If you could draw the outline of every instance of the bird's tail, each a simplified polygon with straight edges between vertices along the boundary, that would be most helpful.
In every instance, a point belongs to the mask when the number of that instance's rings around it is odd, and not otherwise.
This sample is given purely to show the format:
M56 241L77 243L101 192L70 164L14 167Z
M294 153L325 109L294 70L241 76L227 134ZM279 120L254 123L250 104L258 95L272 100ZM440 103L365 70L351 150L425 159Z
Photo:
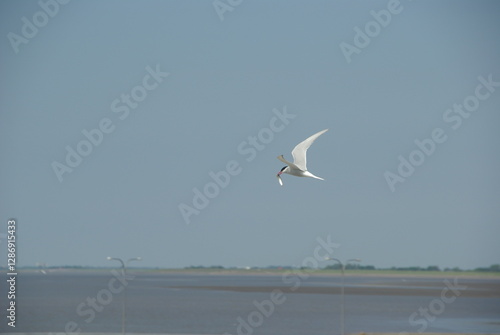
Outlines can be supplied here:
M308 171L305 171L304 174L307 177L309 177L321 180L326 180L322 178L314 175Z

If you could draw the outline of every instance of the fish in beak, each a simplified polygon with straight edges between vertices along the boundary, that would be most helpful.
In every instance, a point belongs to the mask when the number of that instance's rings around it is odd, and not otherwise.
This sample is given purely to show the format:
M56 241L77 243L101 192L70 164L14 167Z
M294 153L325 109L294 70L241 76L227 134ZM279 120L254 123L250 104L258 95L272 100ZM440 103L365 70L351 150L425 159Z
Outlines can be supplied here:
M281 172L276 175L281 186L283 186L283 182L280 176Z

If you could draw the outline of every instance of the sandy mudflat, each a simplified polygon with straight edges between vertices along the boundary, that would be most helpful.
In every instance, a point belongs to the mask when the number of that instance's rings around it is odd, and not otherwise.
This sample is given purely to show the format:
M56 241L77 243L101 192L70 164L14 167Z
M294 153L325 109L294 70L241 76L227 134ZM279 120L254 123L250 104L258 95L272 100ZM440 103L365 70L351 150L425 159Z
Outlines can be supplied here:
M427 283L419 282L406 281L399 283L392 283L388 285L381 284L366 286L361 285L357 286L345 286L345 294L354 295L383 295L388 296L392 295L407 296L439 296L446 285L440 282L431 282ZM243 292L270 292L274 290L280 290L287 293L320 294L340 294L341 290L339 286L332 287L300 286L296 287L288 286L226 286L175 286L175 288L185 288L215 290ZM465 297L481 297L500 298L500 282L489 282L485 283L475 282L467 282L466 286L458 282L460 288L458 291L460 296ZM448 282L453 284L453 279Z

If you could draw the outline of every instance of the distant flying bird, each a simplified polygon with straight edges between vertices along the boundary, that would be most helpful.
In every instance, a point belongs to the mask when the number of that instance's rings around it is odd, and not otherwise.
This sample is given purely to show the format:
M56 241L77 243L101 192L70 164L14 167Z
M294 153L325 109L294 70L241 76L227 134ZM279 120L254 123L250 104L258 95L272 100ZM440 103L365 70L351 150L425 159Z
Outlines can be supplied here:
M307 150L317 138L329 129L325 129L311 136L302 142L295 146L292 152L292 155L295 161L292 163L284 159L283 155L278 156L277 158L288 165L284 167L278 172L277 177L281 186L283 186L283 182L280 176L282 173L286 173L292 175L300 177L309 177L324 180L323 178L318 177L307 171L306 162L306 154Z

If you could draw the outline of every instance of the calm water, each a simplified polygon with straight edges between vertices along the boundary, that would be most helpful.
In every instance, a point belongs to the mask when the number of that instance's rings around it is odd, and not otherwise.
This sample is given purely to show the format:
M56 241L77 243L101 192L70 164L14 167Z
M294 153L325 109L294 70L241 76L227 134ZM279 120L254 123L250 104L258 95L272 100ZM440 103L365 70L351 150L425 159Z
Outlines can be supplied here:
M144 333L247 334L309 334L340 334L341 314L340 276L311 276L307 278L297 276L261 275L157 274L135 272L133 279L128 280L105 270L91 273L79 272L19 273L17 277L16 309L16 329L7 326L6 309L7 293L5 284L0 288L0 332L64 332L68 330L86 332L121 332L123 305L126 304L126 328L128 332ZM500 333L500 280L460 279L453 285L453 278L449 278L450 290L442 278L419 278L346 276L345 333L374 332L447 332L470 333Z

